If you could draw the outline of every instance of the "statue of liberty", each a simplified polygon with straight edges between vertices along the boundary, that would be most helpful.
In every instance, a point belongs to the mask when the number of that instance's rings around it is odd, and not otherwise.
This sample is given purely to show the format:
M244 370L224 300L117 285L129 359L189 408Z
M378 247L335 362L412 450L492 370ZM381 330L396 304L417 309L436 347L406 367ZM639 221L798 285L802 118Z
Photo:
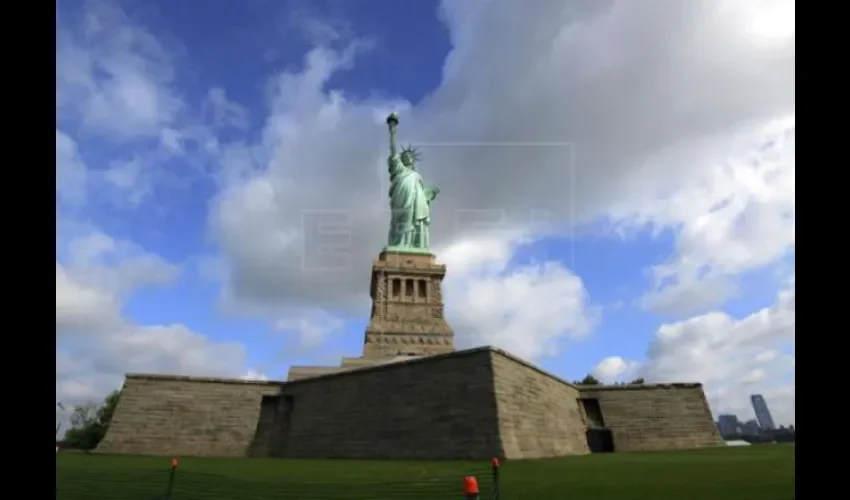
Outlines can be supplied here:
M440 190L436 187L426 187L415 166L419 156L416 150L409 146L398 151L396 132L398 121L397 113L391 113L387 119L390 135L390 155L388 159L388 170L390 178L389 196L390 200L391 217L387 250L409 251L426 253L430 250L430 205Z

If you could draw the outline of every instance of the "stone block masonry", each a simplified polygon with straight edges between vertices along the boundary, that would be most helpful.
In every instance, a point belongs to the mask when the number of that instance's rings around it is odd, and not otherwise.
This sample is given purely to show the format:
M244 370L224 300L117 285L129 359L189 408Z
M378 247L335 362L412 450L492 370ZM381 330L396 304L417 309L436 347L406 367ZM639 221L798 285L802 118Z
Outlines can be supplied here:
M616 451L629 451L694 448L722 445L723 441L714 422L701 384L674 384L588 387L582 390L581 399L594 399L598 400L604 426L611 430Z
M519 359L501 352L493 357L494 387L497 406L500 434L504 456L512 459L551 457L589 453L585 433L586 427L583 423L577 402L579 395L578 388L551 375Z
M291 400L292 410L289 418L277 418L277 427L287 429L270 448L272 456L323 458L485 459L501 452L493 391L492 353L488 350L478 350L358 369L344 373L289 383L282 387L283 398Z
M147 455L220 456L238 457L247 455L260 415L260 404L264 396L280 394L280 383L206 378L128 374L108 432L98 447L98 451Z
M289 382L249 382L181 377L129 375L109 430L98 451L109 453L218 456L260 456L334 458L357 458L484 459L501 454L493 387L492 353L488 348L359 369Z
M511 459L536 458L588 453L587 418L582 409L581 399L597 399L607 428L611 428L616 451L704 446L720 443L699 384L616 388L599 387L589 388L574 386L502 351L487 347L359 368L287 382L264 382L155 375L128 375L111 426L97 451L111 453L193 456L252 456L333 458L408 459L487 459L495 455Z
M373 264L370 291L372 302L370 321L365 331L363 358L390 358L398 356L418 356L448 353L454 351L454 332L445 320L442 284L446 271L445 265L437 264L432 254L411 254L383 251Z

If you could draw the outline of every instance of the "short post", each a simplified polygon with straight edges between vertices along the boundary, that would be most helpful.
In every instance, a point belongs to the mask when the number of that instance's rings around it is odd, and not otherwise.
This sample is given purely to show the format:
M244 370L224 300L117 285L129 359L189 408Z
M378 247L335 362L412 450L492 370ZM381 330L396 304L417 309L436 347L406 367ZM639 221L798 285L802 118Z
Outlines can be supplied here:
M493 478L493 491L492 500L499 500L500 496L500 461L498 457L493 457L491 461L492 470Z
M477 480L474 476L466 476L463 481L464 483L464 498L467 500L479 500L479 489L478 485Z
M178 460L176 457L171 459L171 468L168 481L166 494L165 495L164 500L170 500L172 495L173 487L175 479L176 471L178 467Z

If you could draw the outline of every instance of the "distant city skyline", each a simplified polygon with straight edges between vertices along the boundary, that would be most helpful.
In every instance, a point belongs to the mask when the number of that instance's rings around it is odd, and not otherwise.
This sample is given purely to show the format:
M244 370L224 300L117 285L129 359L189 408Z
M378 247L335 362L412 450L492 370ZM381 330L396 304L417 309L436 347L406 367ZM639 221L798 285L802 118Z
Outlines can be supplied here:
M761 434L764 431L776 431L778 427L773 419L766 400L762 394L751 394L750 399L755 417L754 419L741 420L738 415L731 413L718 414L716 424L722 436L727 436L741 435L748 436Z

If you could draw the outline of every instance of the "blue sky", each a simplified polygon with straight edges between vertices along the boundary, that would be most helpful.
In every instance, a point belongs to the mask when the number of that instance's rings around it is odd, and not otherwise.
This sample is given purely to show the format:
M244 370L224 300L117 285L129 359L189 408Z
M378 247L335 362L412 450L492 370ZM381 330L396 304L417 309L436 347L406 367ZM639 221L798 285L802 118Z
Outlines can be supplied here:
M280 378L291 364L332 364L360 352L368 311L368 264L383 243L382 217L369 212L382 201L380 180L369 180L387 142L380 118L393 108L401 112L403 137L427 143L422 172L442 185L435 218L436 253L448 266L448 316L463 347L488 342L525 356L567 380L592 372L610 381L639 377L705 382L714 410L748 413L746 395L761 390L783 421L793 422L794 81L776 60L793 61L793 6L790 31L773 12L771 28L744 32L743 47L723 46L736 60L706 53L685 33L689 22L700 24L704 37L723 39L762 11L743 11L709 22L686 11L671 25L665 8L650 8L645 23L659 22L661 34L647 34L627 18L631 6L565 9L550 2L519 13L496 1L491 14L457 2L313 1L104 2L67 1L58 6L57 85L57 393L71 400L97 396L120 383L123 371L172 371ZM336 276L299 270L286 238L312 244L293 222L312 201L350 214L359 247L350 249L353 265ZM444 149L428 155L428 140L560 140L572 146L576 158L564 174L564 153L522 152L529 163L499 164L507 155L487 149L466 154ZM503 210L510 220L478 231L446 228L453 212L471 209ZM558 229L547 231L522 215L545 205ZM515 290L518 282L527 292L481 305L482 290ZM689 104L672 103L652 82L674 86ZM664 58L664 36L676 41L682 52ZM529 313L551 299L549 319ZM693 78L708 71L719 76L713 85ZM739 70L747 63L762 70L751 75ZM513 318L502 331L494 319ZM589 34L577 28L583 24L600 28ZM686 57L689 64L673 67L677 57ZM765 83L784 81L765 93Z

